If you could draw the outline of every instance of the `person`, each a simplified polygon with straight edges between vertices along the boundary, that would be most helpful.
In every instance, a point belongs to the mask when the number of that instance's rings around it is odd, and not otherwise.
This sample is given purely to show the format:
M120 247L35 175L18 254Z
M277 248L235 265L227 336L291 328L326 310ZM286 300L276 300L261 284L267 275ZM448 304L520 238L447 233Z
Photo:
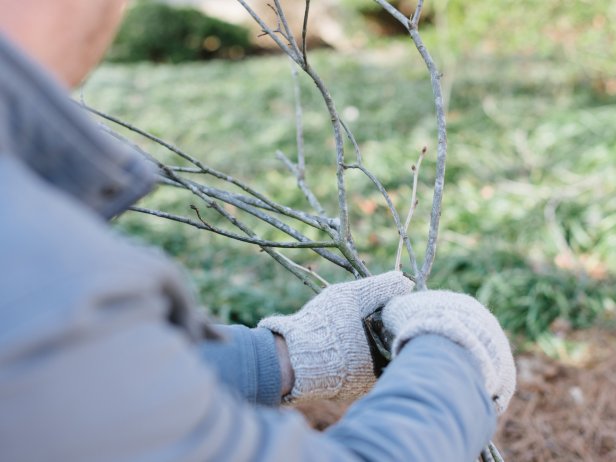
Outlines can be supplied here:
M71 101L67 90L79 84L101 58L122 15L127 0L0 0L0 460L7 461L385 461L470 461L476 458L495 430L496 417L506 409L515 387L515 368L507 338L491 312L470 296L442 291L412 292L412 283L398 271L328 287L294 315L266 317L255 330L240 326L213 326L201 319L180 270L159 253L120 237L105 223L149 191L157 176L150 164L103 134L80 107ZM322 434L309 428L299 413L279 406L283 402L297 402L317 398L357 400L342 419ZM394 359L377 382L362 318L384 304L383 323L395 336Z

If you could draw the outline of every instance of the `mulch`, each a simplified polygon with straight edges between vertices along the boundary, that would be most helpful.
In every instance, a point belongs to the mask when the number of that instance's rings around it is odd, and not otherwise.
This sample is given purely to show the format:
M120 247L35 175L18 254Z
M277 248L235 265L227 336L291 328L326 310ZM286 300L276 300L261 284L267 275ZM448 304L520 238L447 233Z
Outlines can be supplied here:
M582 347L580 354L555 360L540 352L524 354L516 358L518 369L518 390L507 412L500 421L496 441L506 460L518 462L568 461L599 462L616 462L616 332L594 329L569 335L567 339Z
M538 349L518 355L516 359L518 370L518 388L507 412L500 420L495 442L507 462L616 462L616 332L599 329L562 333L562 351L557 360L549 357ZM344 414L348 404L321 401L297 406L312 426L321 430L334 423Z

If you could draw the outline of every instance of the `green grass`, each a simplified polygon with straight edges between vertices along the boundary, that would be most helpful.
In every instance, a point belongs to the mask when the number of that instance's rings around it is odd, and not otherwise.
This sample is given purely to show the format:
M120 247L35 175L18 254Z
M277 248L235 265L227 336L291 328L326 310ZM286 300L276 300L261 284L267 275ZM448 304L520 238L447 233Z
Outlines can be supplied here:
M536 337L557 317L567 318L576 326L588 325L600 314L604 319L614 315L616 248L616 99L596 86L583 63L577 65L556 56L486 55L451 59L444 72L452 87L448 114L450 147L439 251L430 287L469 291L491 306L508 329ZM95 73L84 89L86 102L177 144L207 164L237 176L285 204L308 209L292 178L274 158L276 148L295 156L294 112L289 62L281 57L262 57L234 63L221 61L177 66L143 64L132 66L106 65ZM435 128L430 84L415 51L405 42L369 52L343 55L327 52L313 53L313 64L327 82L342 114L355 107L360 117L350 123L364 152L365 162L390 190L401 213L405 214L410 201L411 165L424 144L430 151L422 168L418 207L410 237L421 255L425 246L434 172ZM117 220L120 229L166 249L189 270L204 305L225 320L253 325L264 314L295 311L312 294L258 249L171 222L129 213ZM378 193L360 176L351 172L349 179L353 226L360 251L374 272L393 268L397 235ZM312 84L302 78L309 183L332 214L336 205L333 148L328 118ZM149 206L189 215L193 197L164 187L144 202ZM288 252L334 282L347 277L306 251ZM143 146L167 162L183 164L160 148L140 140ZM257 226L264 238L279 237L273 230ZM214 214L203 211L214 222Z

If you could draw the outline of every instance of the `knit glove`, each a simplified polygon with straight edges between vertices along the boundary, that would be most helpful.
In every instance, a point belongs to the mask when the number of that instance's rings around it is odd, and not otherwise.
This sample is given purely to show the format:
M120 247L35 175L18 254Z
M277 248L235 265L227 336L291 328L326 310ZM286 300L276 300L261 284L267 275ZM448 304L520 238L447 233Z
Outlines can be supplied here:
M396 271L348 283L343 283L330 286L309 302L297 313L287 316L274 316L263 319L258 325L285 337L295 377L294 387L285 400L303 400L321 398L340 400L353 400L365 394L375 382L371 353L362 320L395 296L410 293L414 284L400 272Z
M406 342L422 334L436 334L446 337L465 348L478 360L487 390L493 400L497 413L501 414L505 411L515 390L516 380L516 373L514 361L508 340L499 323L486 307L470 296L446 291L423 291L395 298L388 303L382 313L384 327L394 335L393 354L397 354Z

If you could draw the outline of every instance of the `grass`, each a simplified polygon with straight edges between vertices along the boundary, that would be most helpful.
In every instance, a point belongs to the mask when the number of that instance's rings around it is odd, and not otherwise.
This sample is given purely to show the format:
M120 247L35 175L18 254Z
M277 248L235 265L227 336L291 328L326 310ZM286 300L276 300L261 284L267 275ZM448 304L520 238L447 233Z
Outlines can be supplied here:
M445 70L450 93L448 117L450 149L439 251L430 287L468 291L490 305L509 330L537 338L559 316L580 327L614 315L616 252L616 98L595 82L600 75L555 55L543 56L486 54L449 60ZM182 65L106 65L96 71L83 91L89 104L131 122L178 145L210 165L244 179L283 203L308 209L293 180L274 158L276 148L295 156L292 88L288 61L281 57L261 57L234 63L221 61ZM409 45L394 42L387 47L356 54L313 53L313 64L327 82L342 113L358 117L350 123L362 147L366 163L390 190L401 213L405 215L410 198L410 167L425 144L430 150L422 169L418 209L410 237L417 250L425 245L434 167L435 131L430 85L419 59ZM253 324L266 313L295 311L312 294L257 249L161 219L128 213L116 220L119 229L164 248L186 266L204 305L225 321ZM392 269L398 237L378 194L360 175L349 174L352 220L360 250L373 272ZM336 204L333 151L328 118L311 84L302 79L309 183L333 214ZM162 188L144 202L149 206L185 214L194 199L176 191ZM316 267L329 281L343 280L346 276L304 251L297 251L298 260ZM139 140L149 151L175 164L182 163L157 147ZM258 227L264 238L277 237L273 231Z

